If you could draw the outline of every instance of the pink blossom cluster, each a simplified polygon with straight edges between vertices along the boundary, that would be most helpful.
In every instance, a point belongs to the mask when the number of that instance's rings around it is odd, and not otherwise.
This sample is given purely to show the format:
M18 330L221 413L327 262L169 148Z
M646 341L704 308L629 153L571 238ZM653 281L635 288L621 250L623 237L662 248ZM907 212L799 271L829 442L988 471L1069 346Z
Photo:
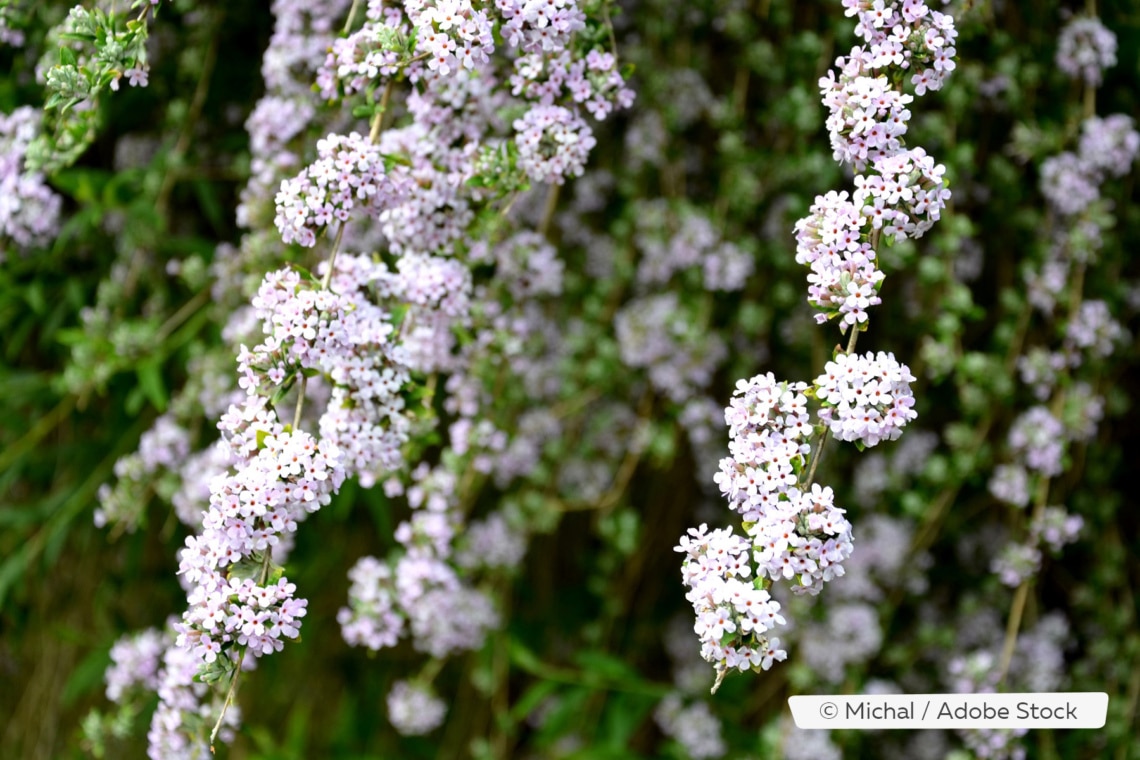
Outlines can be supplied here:
M1071 78L1081 80L1089 86L1096 87L1101 83L1104 71L1116 64L1117 41L1116 35L1097 18L1083 17L1076 17L1065 26L1059 36L1056 57L1056 63L1059 69Z
M119 704L136 703L136 696L159 694L161 701L152 719L148 734L148 757L152 760L191 760L204 757L209 753L204 737L187 730L186 726L216 720L220 712L221 696L211 695L209 684L193 681L198 669L198 661L192 652L173 646L174 635L169 629L162 631L152 628L119 639L110 649L111 664L105 672L108 699ZM232 741L240 719L240 710L236 707L225 715L219 734L223 741Z
M460 66L469 70L479 63L485 62L494 50L492 24L485 11L475 8L469 0L405 0L404 8L416 32L416 51L427 56L427 65L430 70L444 76Z
M446 704L428 684L400 680L393 684L386 699L389 721L400 734L407 736L418 736L428 734L443 723L447 708Z
M905 107L912 99L899 91L903 72L911 72L910 82L918 95L939 90L956 65L954 61L957 32L952 17L930 8L920 0L842 0L847 15L857 17L856 33L867 45L854 47L848 55L837 60L839 76L833 72L819 81L825 104L831 112L828 123L836 160L854 163L857 167L881 154L889 155L897 151L910 114Z
M420 465L413 473L413 484L406 492L413 515L397 527L395 537L403 549L384 561L368 556L361 558L350 572L349 605L337 613L346 642L375 650L394 646L403 635L410 635L416 648L438 658L480 646L488 630L498 624L498 616L488 596L463 578L452 564L460 518L455 508L456 476L447 470ZM391 480L389 493L394 496L404 490L398 480ZM517 551L509 559L522 560Z
M526 52L548 52L565 48L574 34L585 27L586 17L577 0L495 0L495 5L504 21L504 36L510 45Z
M668 282L675 274L694 268L700 268L705 288L711 291L734 291L742 289L754 270L754 258L721 235L708 217L695 209L684 206L674 209L665 200L640 201L635 212L636 235L635 242L641 255L638 261L636 277L639 286L647 288Z
M657 390L680 404L691 397L694 391L708 387L716 370L728 355L728 349L720 335L702 330L689 307L682 303L674 290L631 300L615 315L614 326L622 361L628 366L648 369L650 382Z
M867 308L881 303L878 293L879 285L886 276L878 268L875 250L863 237L861 229L867 220L845 192L830 191L825 195L817 197L808 215L796 223L797 250L796 262L812 268L808 278L808 303L820 310L814 316L821 325L834 315L840 315L843 328L867 322Z
M304 431L285 432L272 414L249 422L257 450L236 472L211 483L211 502L200 535L188 537L182 553L179 573L189 587L188 608L179 627L178 647L192 651L207 666L223 655L236 662L240 657L235 645L246 647L257 656L282 650L283 638L296 638L308 602L294 597L295 586L282 578L272 581L268 578L269 554L284 533L295 531L298 522L327 503L346 477L337 449L326 443L316 441Z
M388 269L365 258L346 255L338 258L332 291L288 268L267 275L252 302L254 320L261 324L263 341L250 350L243 345L239 355L239 383L244 396L223 415L219 427L235 462L234 470L210 482L210 503L199 535L188 538L181 557L180 575L188 591L188 607L178 628L177 646L194 654L205 674L222 672L240 662L246 650L259 656L281 650L285 639L296 638L308 604L273 564L302 520L328 502L348 476L374 477L375 470L399 466L409 424L400 394L407 381L407 370L399 361L389 311L370 300L369 290L392 291ZM311 373L327 378L332 387L320 421L321 439L281 423L275 410L288 387Z
M892 353L840 354L826 364L824 373L815 380L816 397L823 403L818 415L838 440L859 442L868 447L873 446L884 440L898 440L906 423L917 416L909 383L915 380L906 365L898 363Z
M540 105L532 108L514 122L515 140L519 150L519 165L534 182L563 184L566 177L578 177L584 172L585 162L596 143L591 130L584 120L573 111L561 106L554 105L544 106Z
M403 31L402 15L397 8L391 6L383 7L378 3L369 1L368 21L358 30L348 36L335 39L317 76L316 82L322 98L333 99L338 96L338 82L346 95L363 91L373 82L382 77L392 77L399 72L401 60L398 32Z
M714 479L733 508L743 516L748 534L753 540L758 575L765 578L795 580L794 591L817 594L825 581L843 574L842 561L851 554L851 528L842 509L835 507L832 489L813 484L808 491L801 488L800 477L811 453L807 440L814 432L807 412L806 383L778 383L771 373L740 381L725 416L729 429L731 457L724 458Z
M318 159L293 178L282 182L276 197L276 216L274 221L285 243L297 242L306 248L315 245L317 232L335 221L344 223L356 206L377 210L386 206L403 192L401 177L387 172L378 147L355 131L346 136L332 133L317 143Z
M914 97L902 91L902 71L912 71L911 82L917 95L940 89L954 66L956 30L951 16L932 10L919 0L843 0L849 16L857 16L856 32L866 43L838 60L839 73L831 72L819 82L823 100L830 113L827 122L836 161L851 163L857 171L854 195L833 192L817 198L808 215L797 223L797 263L809 266L809 303L817 308L816 319L821 322L840 316L843 329L866 321L866 307L879 304L877 293L883 278L875 259L875 241L921 237L938 219L950 196L943 177L945 170L920 148L907 149L903 141L911 114L907 107Z
M1077 152L1065 151L1044 161L1041 167L1040 188L1050 205L1064 216L1079 216L1100 199L1100 187L1107 176L1119 177L1129 172L1140 151L1140 135L1134 128L1133 120L1124 114L1115 114L1104 118L1093 116L1082 123L1082 133Z
M58 229L62 200L48 185L42 173L25 170L24 160L28 147L39 131L40 116L35 108L25 106L15 109L10 115L0 114L0 263L12 244L18 250L43 245L52 239Z
M686 595L696 614L694 630L701 639L701 657L715 665L719 673L734 668L744 671L754 668L768 670L774 662L786 659L786 652L780 648L780 638L765 635L776 625L786 623L780 612L780 604L772 599L768 591L755 587L749 580L752 570L749 558L753 544L746 538L734 535L731 528L709 531L704 523L698 529L690 528L675 550L686 555L682 565L683 583L689 590Z
M632 104L634 95L627 86L619 70L616 57L611 53L595 50L590 51L584 58L575 58L567 50L551 55L538 52L525 53L516 59L510 81L513 94L523 96L541 105L551 105L567 96L575 103L580 104L596 119L603 120L617 108L627 108Z
M223 712L223 696L211 691L210 685L196 680L201 660L193 653L178 646L169 646L164 653L157 691L159 703L153 715L147 735L148 747L147 753L150 760L198 760L209 755L209 747L201 725L211 726L220 719L219 740L229 743L233 741L241 719L241 709L235 705Z

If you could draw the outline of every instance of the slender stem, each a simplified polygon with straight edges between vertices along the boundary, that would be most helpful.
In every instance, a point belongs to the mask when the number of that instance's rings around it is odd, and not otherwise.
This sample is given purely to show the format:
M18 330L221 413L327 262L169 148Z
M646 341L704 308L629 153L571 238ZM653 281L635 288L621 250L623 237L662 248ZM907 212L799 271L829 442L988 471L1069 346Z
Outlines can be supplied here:
M554 213L556 209L561 187L559 184L552 184L548 190L545 203L543 215L538 228L538 233L544 237L546 236L552 221Z
M1004 683L1014 652L1020 625L1028 596L1030 580L1026 579L1021 584L1016 591L1008 623L1000 661L998 684L999 688Z
M33 427L18 440L0 453L0 470L6 470L10 464L34 446L68 416L75 407L77 402L77 397L69 395L63 399L49 412L40 418Z
M248 651L248 645L243 645L240 651L228 691L219 716L211 732L209 743L211 754L215 752L215 740L225 716L235 697L238 683L245 657ZM258 586L264 586L267 581L272 558L271 548L267 547L264 553L258 582ZM301 409L298 405L298 415Z
M211 298L209 289L204 289L187 302L173 315L162 324L155 335L155 342L160 343L182 324Z
M382 125L384 117L387 111L394 84L394 79L389 79L382 94L378 112L374 115L369 136L371 143L376 143L382 130Z
M328 290L330 286L336 258L340 248L346 226L346 222L341 222L336 233L328 260L327 269L321 281L321 290Z
M813 450L814 452L811 459L811 463L804 486L805 490L810 489L813 482L818 465L822 455L823 448L828 438L829 428L825 427L820 435L819 440ZM848 343L844 353L848 355L852 354L855 348L859 331L856 326L852 326Z
M825 427L820 435L818 443L813 449L814 453L811 458L811 462L807 477L803 488L805 491L811 488L823 449L828 437L829 429Z
M211 754L215 754L215 740L223 721L225 715L233 701L236 693L236 689L242 665L246 651L246 647L243 647L238 659L222 709L218 718L211 732L209 746Z
M360 5L360 0L353 0L347 19L342 31L342 35L347 35L351 29Z
M294 416L292 427L293 431L299 430L305 396L307 381L307 376L302 373L298 387L298 396Z

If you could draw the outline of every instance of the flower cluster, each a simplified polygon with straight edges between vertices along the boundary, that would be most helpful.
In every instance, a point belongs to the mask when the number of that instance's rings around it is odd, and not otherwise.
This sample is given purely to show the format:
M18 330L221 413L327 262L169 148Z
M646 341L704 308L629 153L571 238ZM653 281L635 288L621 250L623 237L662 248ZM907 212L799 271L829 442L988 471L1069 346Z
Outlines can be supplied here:
M897 440L907 422L915 418L914 401L909 384L915 380L906 366L898 363L891 352L862 355L840 354L825 365L825 372L815 380L816 396L824 405L819 414L820 419L828 425L834 438L845 441L857 441L868 447L873 446L884 440Z
M216 695L208 700L209 685L194 680L198 670L198 661L192 652L173 646L173 635L169 629L162 631L153 628L119 639L110 650L111 664L105 672L108 699L122 705L137 704L141 695L158 693L161 701L152 719L148 734L148 757L152 760L168 760L172 758L200 758L208 755L208 746L200 733L187 730L187 726L215 720L220 716L221 697ZM240 720L240 709L234 707L223 719L220 734L224 741L231 741Z
M483 10L477 10L469 0L414 0L405 3L405 9L416 33L416 52L427 56L427 67L444 77L460 66L469 70L479 63L485 62L494 49L491 21Z
M680 402L690 397L695 389L703 389L709 385L717 368L727 356L727 348L720 336L702 331L693 314L679 300L675 292L669 292L632 300L615 316L614 325L622 360L629 367L648 368L650 381L655 388L673 400Z
M345 222L357 205L378 212L402 193L401 179L387 172L379 148L355 131L346 136L333 133L317 143L318 159L294 178L283 181L276 197L276 216L274 221L285 243L297 242L306 248L315 245L317 232L334 221Z
M881 237L889 240L921 237L939 218L949 196L943 177L945 169L919 148L906 149L903 142L910 117L908 106L914 98L901 90L901 82L880 70L911 70L916 94L939 89L955 65L953 59L956 34L952 17L932 10L921 2L871 2L846 0L847 14L858 16L857 33L868 43L838 60L839 74L832 72L820 80L821 93L830 113L827 122L836 161L851 163L857 171L854 196L840 191L817 197L808 216L797 223L797 263L809 266L809 302L819 310L815 316L820 323L838 315L844 327L866 322L866 308L880 303L877 293L883 278L875 257L875 243Z
M583 173L586 159L596 143L590 128L583 119L574 112L561 106L551 105L547 106L535 106L514 122L515 138L519 151L519 165L534 182L563 184L566 177L578 177Z
M694 629L701 641L701 654L704 659L715 664L719 674L735 667L742 671L754 668L769 669L774 661L784 661L787 653L780 648L780 638L765 636L775 625L786 623L779 612L780 606L767 591L756 587L750 581L752 543L744 537L733 535L731 528L709 531L703 523L699 529L690 528L675 550L686 555L681 567L684 583L689 590L686 595L696 614Z
M573 35L585 27L586 17L576 0L496 0L495 4L504 21L504 36L512 46L518 47L526 52L550 51L565 48Z
M912 72L910 79L917 95L940 89L954 68L956 30L951 16L931 9L922 0L875 0L843 0L847 15L857 17L856 33L867 45L854 47L848 55L837 60L838 78L833 72L819 81L824 101L831 113L828 123L836 161L853 163L859 167L881 155L890 155L897 151L910 114L905 108L912 98L899 92L893 80L901 79L902 72Z
M653 286L668 282L675 274L694 268L700 268L706 290L713 291L734 291L743 289L746 281L753 273L753 258L730 241L724 240L707 217L690 208L683 207L675 211L663 200L639 202L635 217L637 232L634 240L642 255L638 263L636 278L640 286Z
M1048 202L1062 215L1073 216L1081 214L1100 198L1100 186L1107 176L1120 177L1127 173L1140 151L1140 135L1135 131L1132 118L1121 113L1105 117L1091 117L1082 123L1082 132L1077 152L1063 152L1046 160L1041 166L1040 187Z
M428 734L442 724L446 713L446 705L429 686L413 682L397 681L392 687L386 699L389 720L398 732L406 736L416 736Z
M1059 69L1071 78L1083 80L1087 85L1095 87L1101 83L1103 72L1116 63L1117 41L1115 34L1095 18L1076 17L1062 30L1058 40L1056 63Z
M29 146L39 132L39 113L32 107L19 107L9 115L0 114L0 262L2 262L10 241L20 250L45 244L53 238L59 226L61 199L47 184L44 174L25 168L25 156Z
M346 477L337 450L325 442L317 442L304 431L284 432L271 414L251 422L257 443L256 453L235 473L212 483L211 503L200 535L188 537L181 558L180 573L191 589L188 595L189 606L179 627L178 646L192 651L208 667L222 655L237 663L241 658L234 645L246 647L258 656L281 650L284 638L296 638L308 602L294 598L295 586L283 578L269 579L270 554L283 533L295 531L298 522L327 503ZM260 427L259 422L271 422L267 429Z
M414 485L405 492L414 514L398 526L395 535L403 549L384 562L372 557L362 557L350 572L349 606L341 609L338 615L344 637L351 644L362 645L374 650L394 646L403 635L410 634L417 649L440 659L454 652L478 648L488 631L498 624L498 616L491 601L484 592L467 583L452 565L459 519L455 509L456 477L442 468L431 469L421 464L413 473ZM397 495L404 487L393 479L389 484L390 495ZM521 553L514 552L507 560L521 560Z
M625 81L618 70L616 56L593 49L583 58L574 58L567 51L552 55L535 52L525 54L516 59L510 81L513 93L524 95L542 105L552 105L556 100L568 96L574 103L582 105L596 119L603 120L617 108L627 108L633 103L633 92L625 86Z
M734 510L742 514L756 550L757 573L762 577L796 579L793 589L799 592L818 593L824 581L843 574L841 563L851 553L851 529L842 509L835 508L832 490L815 484L808 490L801 489L799 477L812 451L806 440L812 433L803 383L778 383L770 372L739 383L725 417L729 428L731 457L724 458L715 479Z
M867 307L881 304L877 289L885 276L878 268L874 247L868 242L862 242L860 230L864 221L857 206L849 200L847 192L833 192L817 197L808 215L796 223L797 248L796 262L811 267L809 277L808 302L820 310L815 315L817 322L823 323L833 315L840 315L843 327L867 322Z

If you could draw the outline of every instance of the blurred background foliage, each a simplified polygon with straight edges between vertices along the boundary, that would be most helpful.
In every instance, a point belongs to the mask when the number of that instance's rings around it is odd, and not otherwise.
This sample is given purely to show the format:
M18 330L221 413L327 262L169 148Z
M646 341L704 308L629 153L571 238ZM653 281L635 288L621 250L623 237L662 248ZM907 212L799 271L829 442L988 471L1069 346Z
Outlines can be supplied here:
M243 687L244 726L229 758L467 757L685 758L684 745L667 738L651 717L661 699L676 690L662 635L688 612L672 546L688 526L731 519L708 487L713 472L697 463L680 424L678 405L645 392L637 371L622 366L607 317L631 297L638 253L634 235L647 198L695 211L753 258L755 268L745 292L716 297L680 284L677 292L730 349L708 395L723 406L737 378L771 370L780 378L814 377L838 337L814 324L804 303L804 271L794 261L793 224L818 194L848 185L831 157L815 82L853 41L839 4L788 0L626 0L615 17L619 51L635 67L633 109L605 122L586 178L561 196L567 220L587 218L595 238L570 235L556 222L553 234L568 265L566 318L588 313L595 332L585 334L569 381L606 398L624 399L648 424L649 446L627 460L605 508L568 509L536 477L534 488L512 492L532 514L546 516L521 570L501 583L505 625L482 649L445 666L436 687L451 707L446 726L427 738L401 738L386 725L383 702L391 684L420 660L408 645L372 657L342 641L335 611L345 603L346 571L363 554L383 554L405 509L377 491L348 486L299 533L289 575L311 602L303 642L265 660ZM55 243L29 255L9 253L0 268L0 758L89 757L80 723L93 708L110 713L102 678L113 641L183 610L185 598L173 574L184 530L160 495L140 494L148 505L144 525L135 534L96 529L91 515L116 460L136 448L140 436L190 379L191 359L220 338L206 270L219 243L238 238L234 205L249 171L244 121L263 87L258 69L273 23L268 2L176 2L152 26L150 87L121 91L101 102L101 129L81 159L49 182L64 197L66 222ZM1082 92L1054 68L1057 29L1081 4L1023 0L952 2L947 9L959 19L959 67L943 92L916 102L909 140L948 166L954 209L926 238L884 253L888 279L862 348L890 350L913 367L920 428L938 434L938 445L912 473L899 475L870 508L851 498L859 452L832 446L822 469L847 505L856 531L872 513L905 518L915 527L904 574L925 579L913 592L898 578L878 605L883 643L877 654L848 668L838 689L858 693L873 679L945 690L938 678L947 654L958 649L965 620L979 609L993 611L1003 627L1013 593L961 550L976 535L1012 522L985 485L1016 409L1027 405L1011 365L1025 342L1045 341L1051 327L1027 317L1020 265L1044 256L1049 220L1038 188L1039 161L1074 143L1083 107ZM1103 731L1031 733L1025 742L1030 758L1140 757L1140 514L1130 479L1140 455L1134 394L1139 385L1135 333L1102 371L1107 417L1055 486L1058 501L1083 516L1083 539L1046 565L1030 597L1026 623L1060 609L1072 625L1063 688L1110 693L1109 724ZM756 677L730 677L709 705L721 722L729 757L778 757L789 730L783 719L788 694L828 691L795 653L783 666ZM1140 207L1132 175L1107 188L1116 225L1085 287L1114 306L1119 319L1136 330ZM1119 39L1118 63L1096 96L1096 112L1137 115L1140 94L1140 8L1127 0L1101 1L1096 12ZM28 39L23 48L0 47L0 111L43 102L33 71L48 30L70 5L59 2L26 3ZM906 736L841 732L830 738L849 757L920 756ZM134 732L106 746L106 757L143 757L148 715L120 716ZM612 257L605 277L586 273L592 246L605 237ZM571 217L574 201L593 192L605 197L598 210ZM820 616L830 588L802 614Z

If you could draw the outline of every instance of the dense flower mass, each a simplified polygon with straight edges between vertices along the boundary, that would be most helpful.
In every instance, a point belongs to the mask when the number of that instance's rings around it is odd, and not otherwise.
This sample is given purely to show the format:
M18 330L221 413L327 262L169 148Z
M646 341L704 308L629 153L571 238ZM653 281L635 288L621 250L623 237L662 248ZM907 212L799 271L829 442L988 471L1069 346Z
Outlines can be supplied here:
M536 106L514 122L520 165L534 182L562 184L567 177L578 177L583 173L585 160L596 143L591 130L584 120L569 109L559 106Z
M402 192L400 180L387 172L378 147L354 131L346 136L331 134L317 143L318 159L292 179L283 181L276 197L277 214L274 221L286 243L295 242L307 247L315 245L317 232L335 222L344 223L349 219L351 211L358 206L377 212L394 202Z
M1116 35L1095 18L1077 17L1072 20L1062 31L1058 40L1056 63L1059 69L1072 78L1083 80L1086 84L1095 86L1100 84L1104 71L1116 63L1117 42Z
M446 713L446 705L430 688L423 685L399 680L393 686L386 699L389 721L401 734L411 736L428 734L442 724Z
M40 117L35 108L19 107L10 114L0 114L0 263L11 243L19 250L40 246L50 242L58 229L62 200L48 185L42 173L28 170L25 164L25 156L29 145L39 132Z
M769 669L774 661L782 661L787 655L779 646L780 638L766 636L767 631L786 621L779 613L780 606L766 590L756 588L747 580L751 575L751 542L746 538L733 535L731 528L708 531L705 524L698 529L691 529L674 550L686 554L681 568L685 585L690 589L686 595L697 615L694 629L701 640L701 656L715 664L719 673L735 667L742 671L754 668Z
M907 422L915 418L914 401L909 384L915 380L906 366L898 363L893 354L879 352L865 355L841 354L826 365L824 374L815 380L816 396L824 405L819 413L820 419L828 425L832 434L839 440L858 441L867 446L873 446L884 440L897 440Z
M127 560L99 574L61 554L41 592L96 605L91 638L63 699L18 700L39 666L15 674L13 729L0 735L0 757L31 753L20 735L36 703L53 726L103 657L109 709L84 719L82 749L109 758L148 724L151 758L201 760L238 735L234 751L325 756L382 745L388 753L591 758L617 745L647 756L836 758L868 748L865 735L794 730L772 707L791 691L1033 690L1061 685L1130 693L1113 646L1137 627L1121 583L1132 571L1119 446L1132 405L1117 379L1130 377L1139 300L1135 188L1127 181L1140 147L1126 88L1095 92L1113 61L1135 59L1138 21L1115 4L1104 14L1120 33L1064 10L1020 36L1029 1L848 0L831 4L705 0L327 0L280 0L235 12L232 3L93 2L67 16L40 3L0 1L0 42L20 39L0 93L8 111L48 85L49 105L0 117L0 321L4 329L0 406L17 431L0 431L0 495L17 503L0 534L0 602L17 607L14 656L51 657L20 582L73 544L63 532L87 503ZM349 690L297 708L312 730L281 738L273 725L238 726L299 662L320 668L338 631L349 648L336 656L368 667L369 709ZM154 585L181 583L187 601L164 626L113 641L107 626L161 624L154 588L104 609L108 587L155 568ZM870 742L890 757L951 757L953 732L893 733ZM978 756L1019 757L1016 734L978 731L961 738ZM143 540L175 540L180 572L164 574ZM114 42L158 10L154 35L125 53ZM682 566L680 595L657 572L662 547ZM247 48L226 41L268 39L258 85ZM1094 571L1083 575L1060 556L1076 540ZM1096 751L1122 750L1120 715L1114 721ZM1058 599L1074 620L1072 631L1046 611ZM672 683L661 682L659 643L672 661ZM698 525L666 544L659 529ZM982 57L956 66L958 46Z

